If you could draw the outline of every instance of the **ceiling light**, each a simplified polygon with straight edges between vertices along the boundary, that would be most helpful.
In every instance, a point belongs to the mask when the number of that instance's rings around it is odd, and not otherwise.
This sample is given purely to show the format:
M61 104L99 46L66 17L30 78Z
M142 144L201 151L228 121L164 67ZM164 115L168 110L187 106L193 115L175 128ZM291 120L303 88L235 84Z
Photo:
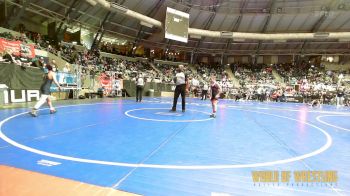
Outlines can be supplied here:
M111 8L113 8L117 11L124 13L127 12L128 9L125 7L115 3L110 3Z
M196 39L201 39L201 36L199 35L192 35L191 33L190 37Z
M150 27L148 28L153 28L153 25L142 21L139 23L143 26Z
M329 33L325 32L317 32L319 33L314 33L314 38L325 38L329 37Z
M231 38L233 36L233 32L225 31L221 31L220 35L221 33L221 37L226 37Z
M86 3L87 1L90 5L94 6L98 3L96 1L92 0L86 0Z

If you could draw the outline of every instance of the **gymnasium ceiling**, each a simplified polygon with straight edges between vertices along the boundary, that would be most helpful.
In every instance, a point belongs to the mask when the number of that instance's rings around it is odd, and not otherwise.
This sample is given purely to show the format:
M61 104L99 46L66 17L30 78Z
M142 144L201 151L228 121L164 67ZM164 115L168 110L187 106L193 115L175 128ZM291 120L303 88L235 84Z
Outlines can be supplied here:
M116 0L115 2L129 9L163 22L165 18L166 6L186 12L190 14L190 27L218 31L251 32L263 33L310 32L350 32L350 0ZM155 27L151 28L141 26L139 21L119 13L111 13L104 26L107 34L138 42L148 46L166 48L175 48L179 51L192 51L215 54L225 53L232 54L350 54L350 40L297 40L281 42L250 40L242 41L229 39L204 37L200 39L190 38L188 44L164 39L164 31ZM62 20L73 3L73 0L29 0L30 4L27 8L26 17L35 18L43 22L50 20ZM69 25L85 26L96 31L109 11L98 5L92 6L84 0L77 0L69 14ZM17 1L11 1L13 5Z

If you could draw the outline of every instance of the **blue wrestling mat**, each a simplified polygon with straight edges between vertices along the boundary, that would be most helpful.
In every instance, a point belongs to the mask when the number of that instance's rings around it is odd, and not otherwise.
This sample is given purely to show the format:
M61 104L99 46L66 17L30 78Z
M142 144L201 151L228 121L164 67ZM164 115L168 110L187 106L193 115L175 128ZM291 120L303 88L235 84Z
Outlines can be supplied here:
M142 104L131 100L121 100L57 106L58 113L51 115L47 109L40 110L38 117L34 118L28 115L28 109L0 110L1 125L0 142L0 164L21 168L46 174L144 195L156 196L185 195L328 195L350 195L350 110L346 108L336 108L332 106L324 106L320 108L313 108L303 104L279 103L237 102L229 100L220 100L216 119L210 118L211 110L210 102L196 99L187 99L186 113L181 113L181 100L176 113L169 112L173 99L161 98L148 98ZM288 183L278 182L259 182L251 175L257 171L290 171L292 176L294 171L337 171L337 182L308 182L298 183L292 178Z

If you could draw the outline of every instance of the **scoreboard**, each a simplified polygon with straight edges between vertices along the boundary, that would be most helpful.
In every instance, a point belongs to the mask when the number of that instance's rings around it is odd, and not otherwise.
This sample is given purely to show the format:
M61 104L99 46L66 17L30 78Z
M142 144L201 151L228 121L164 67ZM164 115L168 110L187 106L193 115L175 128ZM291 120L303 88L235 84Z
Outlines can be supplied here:
M165 38L178 41L187 43L188 39L189 18L189 14L184 12L183 12L167 7L166 15L165 28Z

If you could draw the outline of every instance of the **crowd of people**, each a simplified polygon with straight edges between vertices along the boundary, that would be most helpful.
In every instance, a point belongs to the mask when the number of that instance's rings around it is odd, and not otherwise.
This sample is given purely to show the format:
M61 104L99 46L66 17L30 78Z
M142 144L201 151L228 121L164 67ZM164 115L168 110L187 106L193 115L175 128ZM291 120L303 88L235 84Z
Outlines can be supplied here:
M350 105L349 98L350 91L349 86L344 79L349 72L350 71L343 71L339 72L331 71L325 71L324 66L321 65L317 66L306 63L301 63L300 65L286 64L261 65L257 66L236 65L232 66L236 79L238 77L241 87L233 90L234 99L239 100L244 100L277 101L291 101L309 103L310 105L317 106L323 104ZM273 69L281 77L282 81L277 81L272 73Z
M348 85L346 80L344 80L346 76L350 76L350 70L334 71L326 70L322 64L317 66L313 65L309 63L303 63L300 65L285 64L276 66L276 70L283 78L288 88L295 88L298 90L289 90L288 93L292 96L301 96L305 100L313 105L318 105L324 103L328 104L347 105L349 104L348 98L349 90Z
M231 67L235 77L239 80L240 88L232 89L231 94L236 100L243 99L247 100L256 99L262 101L266 100L270 95L274 89L280 86L280 85L274 78L272 74L272 67L265 65L256 66L244 65L236 65Z
M221 98L229 98L237 100L282 101L302 101L314 105L318 105L323 103L332 104L346 105L350 104L348 96L350 90L342 79L350 72L339 72L325 71L322 65L316 66L306 63L301 63L297 65L287 64L276 64L272 65L260 64L255 65L249 64L232 64L231 69L234 76L238 81L240 85L235 85L229 75L226 71L226 67L218 64L212 65L201 63L191 67L185 65L183 69L189 79L190 89L190 95L194 97L202 97L206 98L202 92L206 92L211 77L215 76L217 83L221 88ZM141 72L145 82L150 82L174 84L173 78L176 73L176 66L163 63L156 63L149 61L131 61L101 56L100 51L115 53L112 45L102 44L101 49L89 50L77 50L74 45L58 44L53 47L49 42L42 39L40 34L31 33L27 34L23 33L18 37L12 36L11 33L1 33L0 37L9 40L19 40L26 43L35 43L37 48L41 48L57 55L73 65L80 65L83 75L96 77L101 72L116 78L122 76L123 79L135 81L139 78ZM20 56L15 56L10 50L5 50L0 56L0 61L8 61L23 66L39 66L45 63L41 58L28 59ZM77 71L67 64L60 71L71 72ZM272 73L274 69L280 75L283 81L277 81Z

